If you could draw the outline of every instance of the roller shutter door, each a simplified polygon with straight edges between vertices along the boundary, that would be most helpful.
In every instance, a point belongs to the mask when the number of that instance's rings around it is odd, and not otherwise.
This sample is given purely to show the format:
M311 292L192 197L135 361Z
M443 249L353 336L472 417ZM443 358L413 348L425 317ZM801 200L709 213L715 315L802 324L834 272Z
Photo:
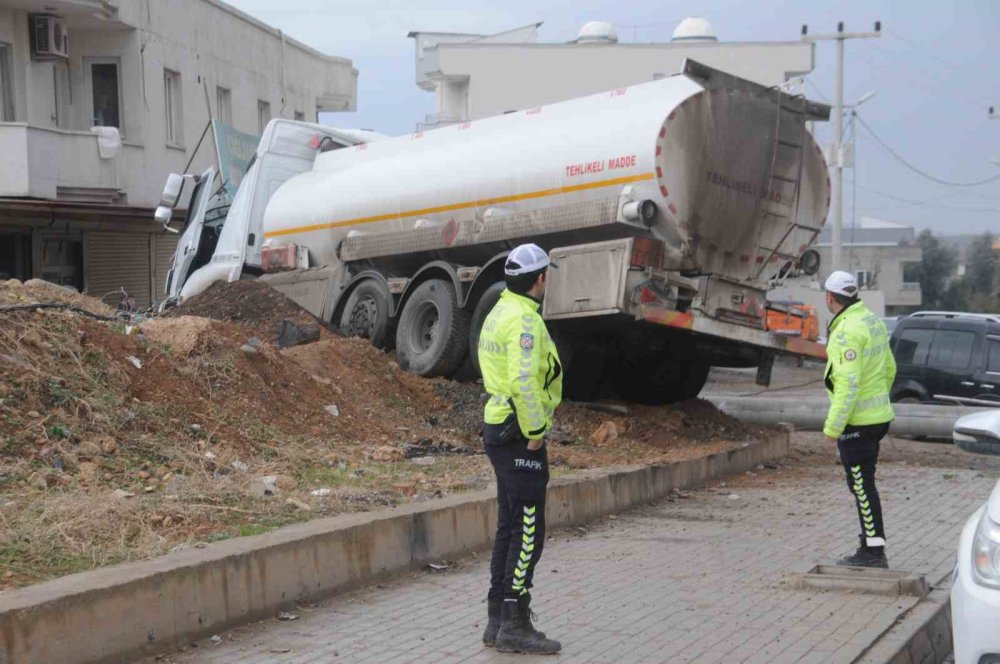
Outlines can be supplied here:
M169 272L176 247L180 236L175 234L165 235L152 235L154 246L153 254L154 258L152 291L154 301L159 302L165 298L165 288L167 276Z
M89 292L93 297L101 298L110 293L116 292L122 288L134 299L138 308L147 308L151 302L151 288L150 235L143 233L92 232L88 234L89 262ZM107 295L105 302L112 306L116 306L119 300L115 295Z

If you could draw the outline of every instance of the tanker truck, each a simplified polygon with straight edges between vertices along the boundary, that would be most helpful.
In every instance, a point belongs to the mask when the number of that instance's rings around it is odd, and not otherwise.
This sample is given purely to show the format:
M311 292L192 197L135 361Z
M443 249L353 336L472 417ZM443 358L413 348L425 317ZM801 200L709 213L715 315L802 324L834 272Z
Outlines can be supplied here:
M824 158L804 123L829 119L829 108L688 60L679 75L596 95L385 140L302 133L301 152L309 167L275 185L256 185L259 221L233 220L246 179L224 223L237 229L241 248L210 260L215 277L191 277L202 288L213 279L260 277L347 335L367 337L376 347L394 351L401 368L424 376L473 377L480 327L503 288L503 263L508 250L529 240L548 250L560 268L549 272L542 310L563 358L569 398L585 399L611 395L651 405L696 397L712 366L757 367L757 382L766 386L777 353L824 358L824 347L810 339L770 333L766 328L767 285L792 269L817 270L818 264L801 259L820 231L829 207L830 183Z

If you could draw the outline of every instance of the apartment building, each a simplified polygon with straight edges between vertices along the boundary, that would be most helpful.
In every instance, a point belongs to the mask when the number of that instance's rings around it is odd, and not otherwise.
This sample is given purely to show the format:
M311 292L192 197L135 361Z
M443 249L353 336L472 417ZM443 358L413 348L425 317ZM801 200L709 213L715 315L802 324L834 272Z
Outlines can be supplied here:
M358 73L349 59L325 55L218 0L0 0L0 278L41 278L90 292L114 304L122 287L143 307L162 297L163 285L177 238L152 222L152 215L168 173L200 171L217 160L208 121L214 118L245 134L258 135L270 119L278 117L316 121L319 112L355 111Z

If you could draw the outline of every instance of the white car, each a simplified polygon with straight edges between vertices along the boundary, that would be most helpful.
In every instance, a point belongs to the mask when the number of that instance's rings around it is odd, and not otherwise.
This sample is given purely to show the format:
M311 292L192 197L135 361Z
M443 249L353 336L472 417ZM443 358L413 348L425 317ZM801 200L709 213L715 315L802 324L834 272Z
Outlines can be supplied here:
M966 523L960 538L957 562L951 592L952 624L955 664L1000 664L1000 482L999 480L987 502L974 513ZM980 443L1000 442L1000 410L968 416L977 419L973 427L961 417L955 426L957 444L962 436ZM991 412L990 423L982 417Z

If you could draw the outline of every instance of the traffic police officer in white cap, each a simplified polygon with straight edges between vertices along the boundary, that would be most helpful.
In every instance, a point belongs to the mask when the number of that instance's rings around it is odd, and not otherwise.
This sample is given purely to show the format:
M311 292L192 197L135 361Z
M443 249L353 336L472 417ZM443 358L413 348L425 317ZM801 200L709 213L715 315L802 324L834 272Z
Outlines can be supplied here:
M887 434L895 413L890 403L890 391L895 378L896 366L889 343L889 336L884 322L868 309L859 297L859 287L853 275L836 270L825 282L827 307L835 315L829 326L827 348L828 360L824 380L832 403L823 430L827 439L837 444L841 461L846 473L848 486L854 498L861 527L858 549L855 554L842 559L838 564L887 568L885 549L886 544L880 498L875 485L875 474L881 439Z
M533 628L529 604L534 572L543 548L545 535L545 501L549 470L545 439L553 423L553 414L562 397L562 368L556 348L539 313L549 268L556 268L545 251L532 243L513 248L505 263L506 288L484 322L479 341L478 356L485 388L490 397L485 407L484 446L495 472L497 483L498 525L491 563L491 582L488 597L488 623L483 636L484 643L504 652L555 654L562 646Z

